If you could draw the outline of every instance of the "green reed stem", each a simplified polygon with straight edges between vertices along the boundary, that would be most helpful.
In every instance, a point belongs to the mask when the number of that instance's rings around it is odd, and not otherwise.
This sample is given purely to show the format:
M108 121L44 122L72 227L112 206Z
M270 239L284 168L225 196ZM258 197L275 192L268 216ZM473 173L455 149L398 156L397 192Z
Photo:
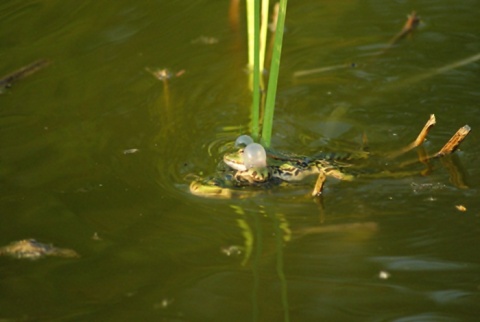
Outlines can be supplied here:
M281 53L283 38L285 19L286 14L287 0L281 0L280 4L277 27L275 34L274 44L272 56L266 101L264 119L262 131L262 143L266 148L270 147L273 122L274 111L279 72Z
M259 131L260 105L260 59L259 61L260 53L260 37L259 39L260 31L260 5L259 0L247 0L247 12L249 51L249 72L253 71L253 81L250 75L250 81L253 98L251 110L251 114L252 118L251 123L251 134L254 140L258 140L260 129Z
M248 68L250 73L253 69L254 59L254 37L255 31L254 26L255 12L255 0L247 0L246 3L247 25L248 47ZM250 90L252 85L250 82Z
M259 61L260 59L259 68L261 73L263 73L265 67L264 66L265 58L266 46L267 36L268 26L269 4L269 0L262 0L261 13L260 37L260 52Z

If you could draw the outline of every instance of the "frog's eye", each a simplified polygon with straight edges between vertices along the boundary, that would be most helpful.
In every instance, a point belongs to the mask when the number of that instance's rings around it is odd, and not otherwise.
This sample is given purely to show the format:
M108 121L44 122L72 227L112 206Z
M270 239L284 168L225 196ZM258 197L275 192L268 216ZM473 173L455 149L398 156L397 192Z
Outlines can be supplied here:
M249 168L256 167L266 167L266 152L262 145L261 145L257 143L250 143L245 149L243 155L243 162L247 169Z
M252 138L250 136L246 135L242 135L238 137L235 142L235 147L245 147L250 144L254 142Z

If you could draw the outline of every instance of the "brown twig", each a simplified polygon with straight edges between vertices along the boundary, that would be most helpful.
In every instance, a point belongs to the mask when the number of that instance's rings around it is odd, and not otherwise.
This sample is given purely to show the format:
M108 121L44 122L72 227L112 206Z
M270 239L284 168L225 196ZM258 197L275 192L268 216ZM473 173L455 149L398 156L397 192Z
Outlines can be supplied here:
M50 61L45 59L40 59L9 74L0 79L0 92L5 89L11 87L13 83L19 80L29 76L46 67L50 64Z

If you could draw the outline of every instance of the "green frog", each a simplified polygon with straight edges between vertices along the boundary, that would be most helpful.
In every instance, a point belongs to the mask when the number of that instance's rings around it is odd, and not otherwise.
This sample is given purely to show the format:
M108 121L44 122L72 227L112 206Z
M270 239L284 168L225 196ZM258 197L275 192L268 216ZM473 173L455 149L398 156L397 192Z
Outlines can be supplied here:
M230 175L231 181L226 178L214 178L195 180L190 184L190 190L193 194L208 197L228 198L246 196L252 195L248 191L240 190L245 187L257 187L266 189L286 183L293 183L302 181L307 178L316 175L318 176L316 185L312 193L313 197L320 195L326 176L333 177L342 180L350 181L354 179L354 175L345 172L344 168L349 167L349 164L343 162L343 154L341 158L329 154L330 159L316 158L309 158L304 156L273 153L267 154L267 163L265 167L255 167L247 168L243 162L244 148L238 150L224 155L223 162L233 171Z
M231 153L224 154L223 163L228 166L226 171L222 177L194 180L190 185L190 192L195 195L221 198L248 197L255 193L255 190L248 190L247 187L259 187L267 189L275 186L302 181L308 177L316 175L317 179L311 196L317 196L321 195L326 177L331 177L344 181L351 181L355 179L356 175L348 171L355 160L364 159L368 157L370 153L363 151L356 153L322 153L314 157L309 157L298 155L266 152L266 159L262 166L247 166L246 161L246 146ZM441 150L427 159L437 158L454 152L470 131L470 127L466 125L457 131ZM415 141L393 155L404 153L422 144L431 128L435 123L435 118L432 114Z

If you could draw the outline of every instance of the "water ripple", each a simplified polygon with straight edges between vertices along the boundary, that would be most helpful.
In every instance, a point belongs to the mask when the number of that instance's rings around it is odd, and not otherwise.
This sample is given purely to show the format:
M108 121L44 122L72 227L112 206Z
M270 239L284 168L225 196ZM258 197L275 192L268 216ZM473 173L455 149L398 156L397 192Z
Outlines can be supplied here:
M371 258L372 261L380 263L390 270L407 271L434 271L457 270L464 270L468 269L479 268L475 265L470 263L462 262L456 262L440 260L431 258L421 258L405 256L380 256Z

